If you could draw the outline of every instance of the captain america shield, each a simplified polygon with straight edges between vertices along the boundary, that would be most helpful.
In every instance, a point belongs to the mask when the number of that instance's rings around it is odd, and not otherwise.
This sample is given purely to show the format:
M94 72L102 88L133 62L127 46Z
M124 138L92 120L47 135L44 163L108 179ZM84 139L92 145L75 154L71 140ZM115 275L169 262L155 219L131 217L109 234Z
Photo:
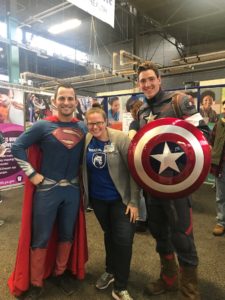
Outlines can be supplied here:
M177 199L189 195L197 189L204 181L209 171L211 160L211 152L209 144L201 131L191 124L184 120L173 118L163 118L151 122L147 124L141 129L137 133L131 141L128 152L128 163L131 174L136 182L145 190L149 192L156 197L168 199Z

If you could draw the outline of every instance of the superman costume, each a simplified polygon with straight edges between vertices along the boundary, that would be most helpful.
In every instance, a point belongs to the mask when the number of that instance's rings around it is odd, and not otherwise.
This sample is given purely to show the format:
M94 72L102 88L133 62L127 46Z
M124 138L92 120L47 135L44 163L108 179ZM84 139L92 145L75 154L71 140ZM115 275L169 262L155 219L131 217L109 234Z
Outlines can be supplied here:
M13 295L18 296L29 289L31 279L39 285L42 280L50 276L53 272L59 276L66 268L79 279L83 279L85 271L84 267L87 260L87 244L84 211L78 183L79 171L86 130L82 122L74 119L70 122L59 122L58 118L54 116L36 123L26 132L21 135L12 147L12 151L15 156L17 161L28 177L32 177L37 171L44 175L45 179L43 183L36 188L27 177L25 185L24 200L22 214L22 221L15 268L8 281L10 291ZM55 218L51 218L52 210L49 218L46 213L44 220L40 214L40 203L51 201L51 206L56 206L53 210L55 212ZM68 205L70 211L72 207L72 215L67 209L63 209L64 204ZM27 158L26 148L29 148L29 153ZM42 228L38 224L38 218L41 222ZM54 199L48 196L54 194ZM32 278L32 263L34 273ZM39 229L43 234L38 234ZM40 267L44 267L39 273ZM54 229L51 227L55 223ZM45 234L49 231L49 236ZM65 211L63 215L61 211ZM66 223L62 220L66 219Z

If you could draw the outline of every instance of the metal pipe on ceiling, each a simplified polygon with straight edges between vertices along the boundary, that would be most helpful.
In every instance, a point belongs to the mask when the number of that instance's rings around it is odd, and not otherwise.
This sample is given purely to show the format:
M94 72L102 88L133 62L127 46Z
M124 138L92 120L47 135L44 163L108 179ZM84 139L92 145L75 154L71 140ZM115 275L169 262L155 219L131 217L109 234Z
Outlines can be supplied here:
M24 23L19 26L21 28L28 25L32 24L39 21L40 20L50 16L68 8L75 5L65 2L64 2L60 4L50 8L42 12L35 15L31 16L23 22Z

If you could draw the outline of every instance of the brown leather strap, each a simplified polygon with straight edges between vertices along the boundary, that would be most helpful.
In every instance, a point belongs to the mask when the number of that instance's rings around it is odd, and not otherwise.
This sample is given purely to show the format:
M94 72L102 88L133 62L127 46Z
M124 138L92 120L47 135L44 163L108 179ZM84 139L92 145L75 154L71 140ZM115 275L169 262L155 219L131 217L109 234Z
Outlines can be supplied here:
M172 100L171 103L174 111L177 117L178 118L182 118L183 116L183 114L180 107L180 99L178 99L184 95L183 93L176 93L172 96Z

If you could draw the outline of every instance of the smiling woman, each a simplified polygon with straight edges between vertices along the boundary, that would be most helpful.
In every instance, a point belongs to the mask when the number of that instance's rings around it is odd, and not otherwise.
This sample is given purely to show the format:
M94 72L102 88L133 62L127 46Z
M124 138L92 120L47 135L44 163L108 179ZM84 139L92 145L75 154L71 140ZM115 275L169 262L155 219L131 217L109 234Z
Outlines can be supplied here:
M110 283L114 282L114 288L112 293L113 299L132 300L127 290L127 284L129 275L132 252L133 237L135 230L135 222L138 216L139 196L139 188L131 177L128 168L127 156L130 140L126 133L107 127L106 122L106 113L100 108L91 108L86 113L86 119L89 132L86 137L85 144L85 152L83 160L83 178L86 202L90 203L101 226L104 232L106 259L106 267L105 271L96 282L96 289L106 289Z

